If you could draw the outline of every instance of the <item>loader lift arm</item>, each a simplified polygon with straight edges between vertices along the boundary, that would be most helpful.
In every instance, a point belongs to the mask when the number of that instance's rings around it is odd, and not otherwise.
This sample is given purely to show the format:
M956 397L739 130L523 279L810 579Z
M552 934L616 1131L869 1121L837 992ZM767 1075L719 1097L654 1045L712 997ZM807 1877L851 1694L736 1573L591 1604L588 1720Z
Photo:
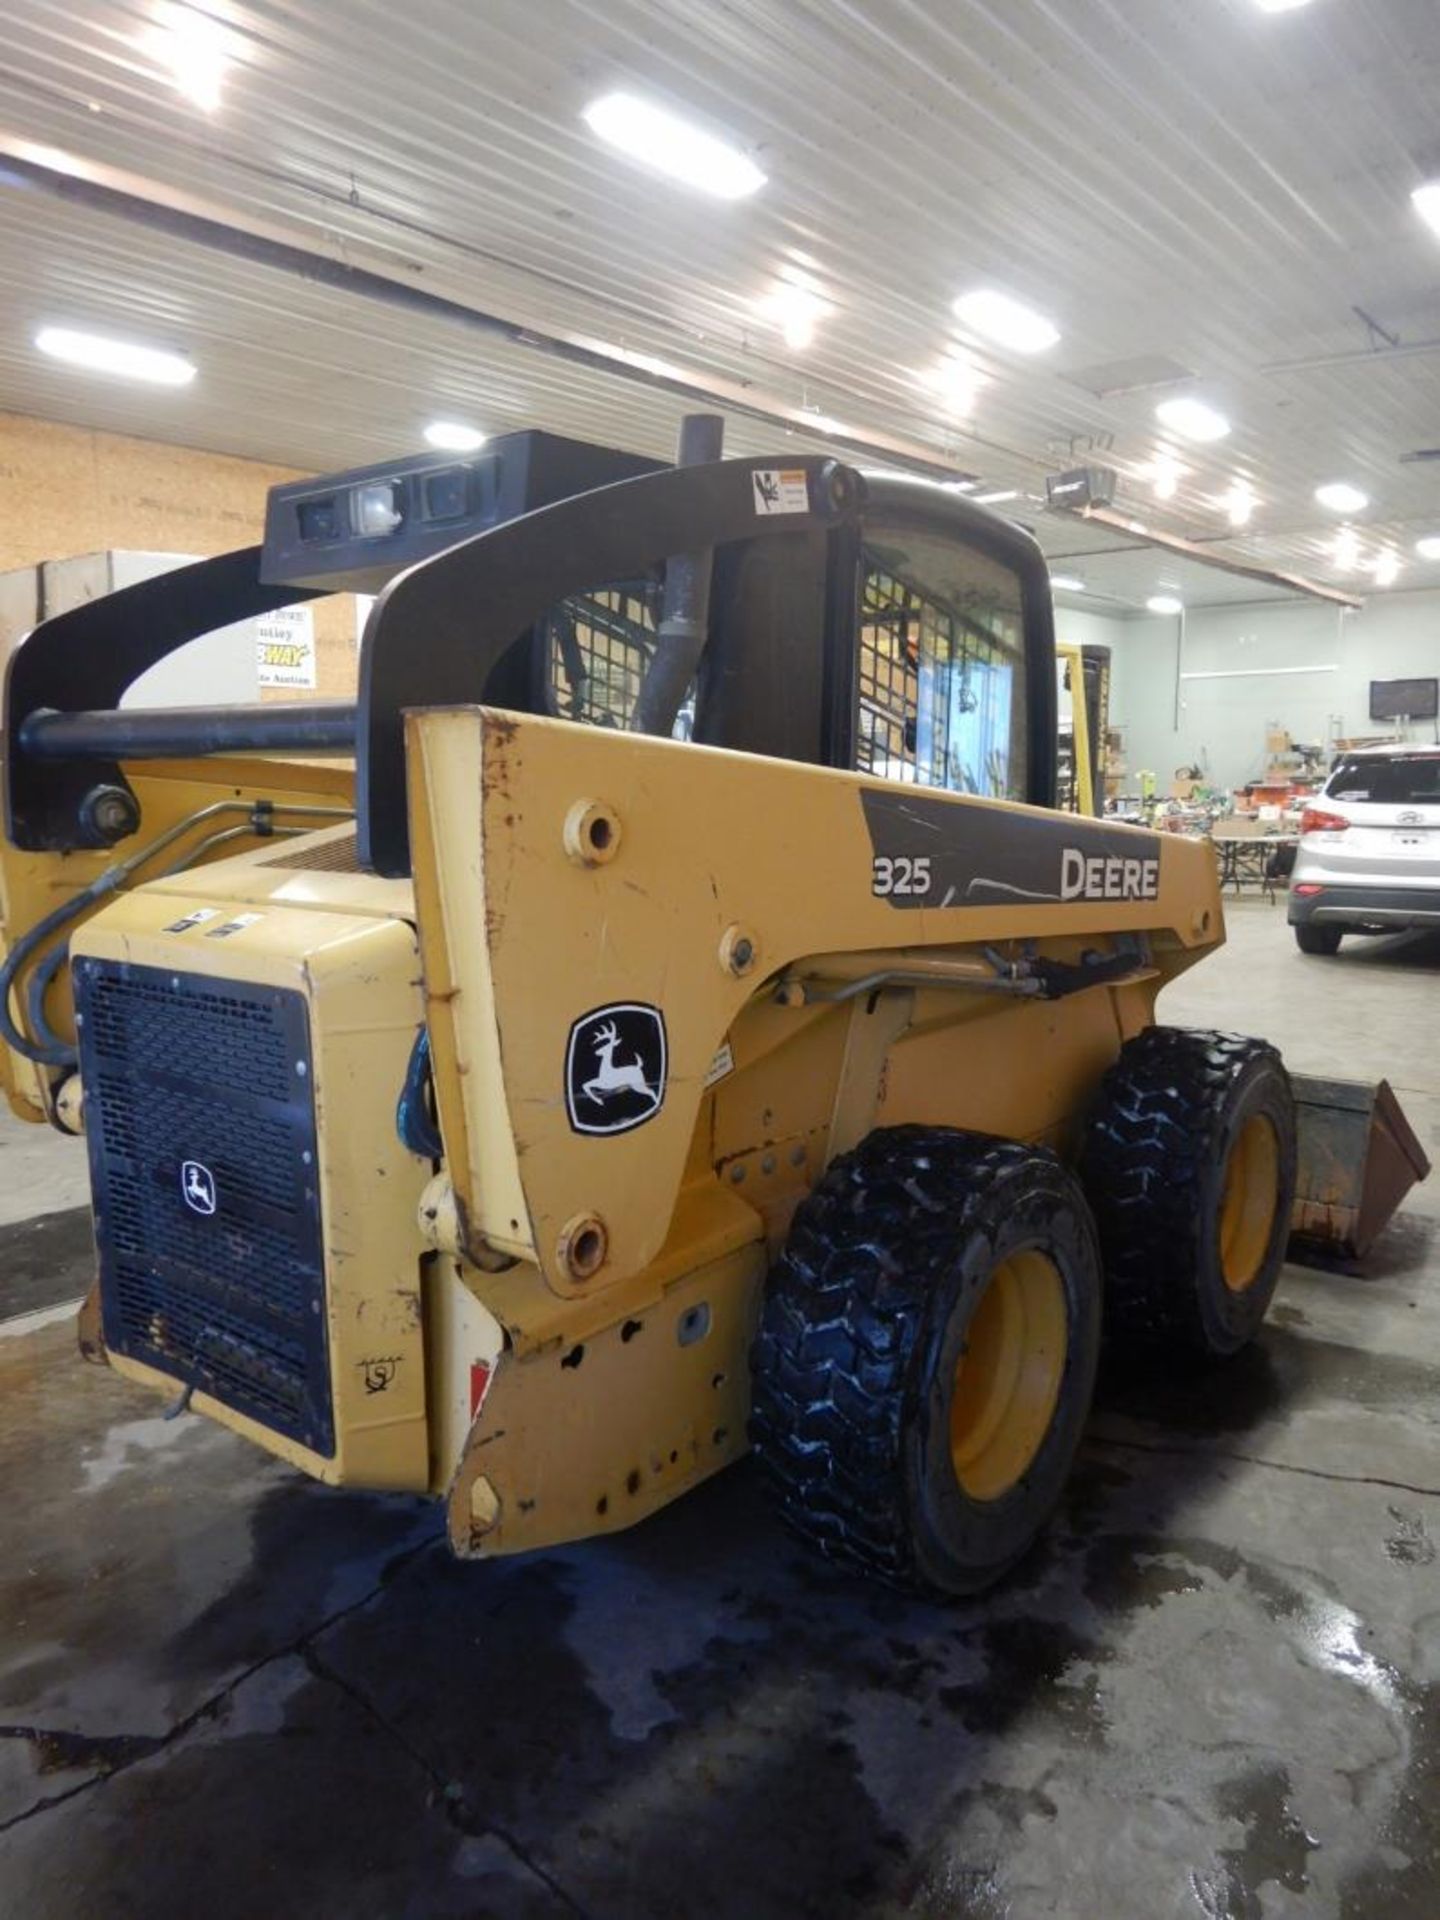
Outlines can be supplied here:
M96 599L46 621L15 648L6 664L4 684L4 809L6 838L16 848L58 852L111 843L88 827L85 798L101 786L132 794L120 762L143 754L145 728L161 716L120 711L121 697L145 671L199 635L317 596L312 590L265 582L261 573L262 547L252 546L183 566ZM186 739L172 733L155 751L167 757L226 751L267 750L287 723L286 711L271 707L213 708L192 716ZM284 750L312 750L336 744L325 706L316 702L310 733L301 736L291 712ZM181 724L173 711L162 717L172 730Z
M717 581L701 666L695 736L700 742L837 767L857 764L855 651L866 504L896 524L985 557L1016 581L1023 601L1029 735L1023 798L1047 806L1054 798L1053 630L1045 565L1029 536L956 498L883 478L867 482L834 460L789 458L783 468L755 459L656 471L561 496L416 557L409 537L390 563L355 538L319 555L299 555L278 509L297 488L275 489L266 544L186 566L45 621L15 649L5 669L4 802L7 839L14 848L51 854L114 844L135 797L126 763L232 754L358 753L362 859L383 874L406 873L402 717L404 708L481 700L519 712L554 711L540 659L558 608L578 596L703 550L715 552ZM162 711L120 709L121 697L144 671L199 635L335 589L384 585L365 632L358 708L341 701ZM804 486L804 509L790 491L778 511L759 491L779 477ZM94 818L94 797L108 793L124 802L107 829ZM519 460L545 435L517 435ZM614 470L633 473L637 461L613 455ZM409 462L416 484L427 482L427 467Z

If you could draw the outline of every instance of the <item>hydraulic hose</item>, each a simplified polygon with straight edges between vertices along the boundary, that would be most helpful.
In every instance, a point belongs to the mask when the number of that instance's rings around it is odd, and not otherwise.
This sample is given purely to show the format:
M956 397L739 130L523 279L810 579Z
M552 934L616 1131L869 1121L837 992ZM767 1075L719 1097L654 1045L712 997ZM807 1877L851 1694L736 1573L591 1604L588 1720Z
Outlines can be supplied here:
M437 1162L443 1158L444 1148L434 1111L429 1031L422 1026L415 1041L397 1105L396 1128L401 1142L410 1152Z
M32 970L26 990L27 1019L32 1040L42 1047L64 1049L69 1045L50 1028L44 1009L45 1000L56 976L68 959L68 942L59 940ZM253 824L246 823L209 834L188 848L180 860L166 867L156 878L169 877L192 866L201 855L237 838L254 838L256 830ZM294 837L315 829L294 827L278 827L261 837Z
M279 805L265 800L214 802L173 825L123 861L117 862L29 929L14 945L0 969L0 1039L23 1057L42 1067L71 1068L77 1063L75 1046L51 1032L43 1016L43 994L68 956L68 941L61 941L42 964L43 984L37 1000L33 989L27 1005L37 1037L25 1034L13 1019L9 1005L15 985L33 955L59 931L120 887L132 874L199 825L218 816L240 812L250 816L246 825L204 837L166 872L177 873L217 841L237 837L272 837L274 820L280 816L328 819L352 819L352 810L327 806ZM39 1020L35 1020L37 1003L41 1008Z

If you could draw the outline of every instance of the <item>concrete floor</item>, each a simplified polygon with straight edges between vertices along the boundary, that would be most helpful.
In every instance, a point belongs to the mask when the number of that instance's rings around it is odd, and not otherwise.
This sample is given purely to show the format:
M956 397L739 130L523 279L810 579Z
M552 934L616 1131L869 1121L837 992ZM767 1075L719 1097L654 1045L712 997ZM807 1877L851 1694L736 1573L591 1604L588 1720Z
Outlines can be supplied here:
M49 1304L80 1292L86 1257L73 1206L83 1175L65 1142L1 1133L0 1315L0 1391L0 1911L33 1920L513 1917L999 1917L1430 1920L1440 1911L1440 1179L1412 1197L1365 1282L1290 1268L1261 1345L1210 1376L1109 1374L1064 1514L1015 1579L984 1602L946 1609L904 1602L817 1565L773 1524L744 1466L627 1536L516 1562L457 1566L420 1504L321 1491L193 1416L165 1423L149 1396L74 1358L70 1328ZM1439 940L1356 943L1334 961L1299 957L1276 909L1246 902L1232 914L1232 946L1170 992L1164 1017L1267 1034L1298 1069L1392 1080L1427 1146L1440 1160Z

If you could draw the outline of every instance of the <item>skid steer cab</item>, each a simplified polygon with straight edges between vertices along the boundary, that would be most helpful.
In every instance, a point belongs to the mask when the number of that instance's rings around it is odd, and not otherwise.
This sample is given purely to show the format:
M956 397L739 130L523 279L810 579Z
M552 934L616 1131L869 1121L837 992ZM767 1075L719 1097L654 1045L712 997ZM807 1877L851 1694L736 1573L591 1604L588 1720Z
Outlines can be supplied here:
M412 460L275 491L262 545L180 570L43 623L9 660L5 712L5 1054L12 1105L87 1135L100 1270L81 1336L91 1354L332 1483L433 1493L461 1555L519 1551L631 1525L753 1447L785 1518L821 1549L901 1583L965 1594L996 1578L1025 1550L1059 1498L1090 1403L1101 1333L1222 1356L1252 1337L1276 1284L1295 1187L1294 1110L1284 1069L1264 1044L1153 1026L1157 991L1223 938L1215 865L1207 847L1056 812L1056 664L1048 574L1029 535L936 486L872 479L825 458L648 462L536 433L503 438L466 463ZM355 704L143 712L120 704L138 674L196 635L321 592L373 592Z

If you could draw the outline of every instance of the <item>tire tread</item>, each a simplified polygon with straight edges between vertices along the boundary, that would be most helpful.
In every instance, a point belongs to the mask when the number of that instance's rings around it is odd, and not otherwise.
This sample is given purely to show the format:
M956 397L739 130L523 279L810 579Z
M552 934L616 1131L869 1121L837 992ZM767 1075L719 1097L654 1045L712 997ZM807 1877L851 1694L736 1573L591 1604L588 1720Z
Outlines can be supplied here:
M1008 1185L1022 1186L1041 1153L1020 1143L941 1128L906 1126L880 1131L834 1162L797 1213L786 1249L771 1274L751 1359L751 1440L785 1524L830 1557L909 1588L927 1586L916 1562L910 1520L898 1491L905 1424L914 1407L916 1358L927 1329L929 1304L957 1252L1003 1204Z
M1105 1267L1107 1327L1124 1341L1212 1352L1195 1279L1201 1260L1201 1213L1196 1194L1215 1156L1224 1109L1239 1080L1259 1067L1289 1083L1277 1050L1265 1041L1221 1032L1154 1026L1128 1041L1105 1078L1088 1128L1080 1169L1098 1226Z

